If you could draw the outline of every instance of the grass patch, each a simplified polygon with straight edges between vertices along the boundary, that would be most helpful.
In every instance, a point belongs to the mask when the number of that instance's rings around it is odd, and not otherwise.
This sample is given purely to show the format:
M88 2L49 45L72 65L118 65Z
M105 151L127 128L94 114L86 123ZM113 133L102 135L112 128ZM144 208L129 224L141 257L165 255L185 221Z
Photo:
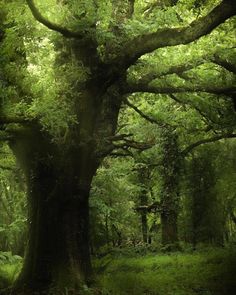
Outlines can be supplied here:
M98 292L93 292L91 288L86 294L119 295L213 295L235 295L236 285L236 251L227 249L203 249L203 250L191 253L180 253L180 252L168 254L159 253L142 256L131 257L119 255L120 256L108 255L101 259L95 259L95 264L98 280ZM21 261L16 262L7 262L0 264L0 288L5 288L11 285L19 272L21 267Z
M145 294L154 295L234 295L236 288L236 251L220 249L205 249L204 251L196 252L191 254L177 253L166 255L160 254L134 258L122 257L118 257L111 259L104 273L99 275L99 281L104 295L141 295Z

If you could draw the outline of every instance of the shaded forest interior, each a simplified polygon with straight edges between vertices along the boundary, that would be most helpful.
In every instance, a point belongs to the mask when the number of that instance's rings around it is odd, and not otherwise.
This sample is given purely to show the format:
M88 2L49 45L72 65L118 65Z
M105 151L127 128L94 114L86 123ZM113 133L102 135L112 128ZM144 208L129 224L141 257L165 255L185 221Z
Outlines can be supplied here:
M236 43L236 5L234 0L148 0L89 0L85 1L43 0L12 1L0 0L0 295L7 295L192 295L236 295Z

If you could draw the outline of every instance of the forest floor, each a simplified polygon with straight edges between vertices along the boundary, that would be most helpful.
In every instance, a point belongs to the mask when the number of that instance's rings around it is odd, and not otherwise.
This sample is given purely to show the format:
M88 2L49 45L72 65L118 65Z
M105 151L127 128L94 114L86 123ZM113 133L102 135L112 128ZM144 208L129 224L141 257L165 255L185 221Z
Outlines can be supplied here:
M207 249L190 253L183 253L179 252L168 254L159 253L157 254L147 254L143 255L142 253L135 254L130 251L118 251L114 254L107 255L101 259L95 259L94 263L98 276L97 280L99 287L98 289L103 291L95 294L110 295L207 295L236 295L236 258L235 251L222 249ZM0 287L6 287L6 285L13 281L20 269L20 262L0 263ZM91 295L95 293L89 291L85 293Z
M100 275L99 279L101 287L104 291L103 295L163 295L236 295L236 255L234 250L216 249L205 249L187 254L188 253L156 254L152 254L136 257L132 257L121 255L115 258L109 256L104 258L104 265L107 262L106 270Z

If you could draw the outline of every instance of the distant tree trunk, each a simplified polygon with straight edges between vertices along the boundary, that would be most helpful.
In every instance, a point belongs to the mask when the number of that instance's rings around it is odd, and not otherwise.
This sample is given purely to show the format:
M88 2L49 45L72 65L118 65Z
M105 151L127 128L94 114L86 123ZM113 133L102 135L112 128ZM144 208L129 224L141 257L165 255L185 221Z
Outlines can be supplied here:
M191 164L190 186L191 186L192 197L191 208L190 208L192 215L192 242L194 247L199 243L222 245L224 240L224 217L222 212L221 203L214 189L216 179L215 178L215 173L213 164L213 160L211 151L201 150L198 155L193 157Z
M162 128L161 140L162 138L162 164L160 168L161 183L162 187L161 194L161 218L162 240L162 245L165 246L169 244L177 244L178 240L178 226L177 224L178 220L179 202L178 185L180 169L180 159L179 154L178 143L176 134L170 126L166 126Z
M177 212L174 210L167 210L163 211L162 209L161 217L162 235L162 245L175 244L177 241L178 243L178 238L177 219Z
M147 215L147 211L145 210L141 210L141 220L142 230L143 242L146 243L148 242L148 228ZM143 189L140 196L140 205L143 206L148 205L148 198L146 189Z
M147 215L146 211L143 210L141 213L142 230L143 240L144 243L147 243L148 241L148 232L147 219Z
M141 185L140 200L140 206L148 206L148 185L150 174L149 168L145 166L138 168L138 174L139 184ZM140 210L141 221L141 225L143 242L146 244L148 243L148 225L147 214L147 210L143 209L145 210Z

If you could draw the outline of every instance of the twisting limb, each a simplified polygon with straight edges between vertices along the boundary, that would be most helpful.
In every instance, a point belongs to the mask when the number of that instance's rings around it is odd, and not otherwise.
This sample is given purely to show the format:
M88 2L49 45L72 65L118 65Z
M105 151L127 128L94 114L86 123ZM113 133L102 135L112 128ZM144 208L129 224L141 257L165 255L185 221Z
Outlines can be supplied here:
M121 54L114 60L118 63L127 68L136 62L138 58L144 54L151 52L159 48L169 46L173 46L181 44L187 44L196 40L202 36L209 34L212 30L229 18L236 14L236 9L235 0L223 0L220 4L213 9L209 14L194 21L189 25L185 27L175 28L169 28L159 29L155 32L135 37L125 43Z
M200 85L194 86L196 85L190 86L161 86L149 85L145 83L133 82L129 81L123 90L125 94L139 92L143 92L161 94L179 93L188 92L204 92L216 94L225 94L225 95L234 93L236 90L236 86L227 86L223 87L211 86L198 86Z
M233 64L226 60L221 58L219 55L215 54L212 58L212 62L224 68L230 72L234 73L235 75L236 73L236 65Z
M184 156L184 157L192 151L192 150L201 145L204 144L210 143L218 141L222 139L236 138L236 134L232 133L228 133L226 134L218 135L205 139L200 140L190 145L181 152L182 156Z
M168 94L169 97L180 104L185 105L187 105L196 110L201 116L204 122L207 126L206 132L207 131L209 131L213 128L209 125L209 121L213 123L218 123L216 122L210 118L198 107L187 101L182 101L182 100L178 98L172 93L173 94Z
M175 74L179 75L184 72L192 69L208 61L204 58L202 58L194 62L190 62L185 64L182 64L171 66L167 69L161 72L158 72L158 69L153 69L148 73L142 76L138 81L138 83L143 84L147 84L156 79L167 75L174 74Z
M144 113L137 107L128 100L128 98L125 98L124 101L125 104L130 107L142 117L151 123L152 123L156 124L160 126L164 126L166 124L163 121L155 119L156 118L151 117Z
M52 22L44 17L40 12L36 6L33 0L26 0L27 3L35 19L42 24L48 28L61 34L66 37L71 38L75 38L80 39L84 37L84 35L80 32L75 32L68 29L64 27Z

